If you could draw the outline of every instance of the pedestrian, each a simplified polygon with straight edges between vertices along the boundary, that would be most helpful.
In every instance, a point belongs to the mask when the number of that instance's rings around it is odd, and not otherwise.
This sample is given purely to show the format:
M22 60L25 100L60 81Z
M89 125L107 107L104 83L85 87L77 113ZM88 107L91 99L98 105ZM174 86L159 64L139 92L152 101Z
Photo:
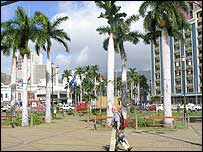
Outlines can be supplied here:
M112 109L113 115L111 124L107 125L111 127L112 127L112 133L111 138L110 151L115 151L117 149L118 145L119 142L125 150L130 151L132 148L127 141L124 134L124 130L123 117L121 111L119 111L119 109L115 106L113 106Z

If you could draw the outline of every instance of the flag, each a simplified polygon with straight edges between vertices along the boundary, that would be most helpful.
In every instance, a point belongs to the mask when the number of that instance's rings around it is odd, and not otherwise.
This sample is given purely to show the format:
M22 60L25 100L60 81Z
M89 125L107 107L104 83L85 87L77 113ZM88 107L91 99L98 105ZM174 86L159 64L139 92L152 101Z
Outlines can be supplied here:
M73 78L70 82L70 84L69 84L72 89L77 85L76 76L75 74Z
M100 82L104 81L103 80L101 72L100 75Z
M21 80L18 80L18 86L21 86L22 88L23 84L23 79L19 79Z
M30 84L31 76L28 78L28 84Z

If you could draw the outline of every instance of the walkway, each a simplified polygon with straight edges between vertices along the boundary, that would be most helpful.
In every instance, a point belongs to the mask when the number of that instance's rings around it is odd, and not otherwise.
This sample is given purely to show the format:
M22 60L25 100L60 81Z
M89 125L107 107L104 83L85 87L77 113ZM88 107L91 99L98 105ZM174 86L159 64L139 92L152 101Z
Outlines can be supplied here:
M88 123L82 120L83 118L71 116L68 116L63 119L57 120L50 124L43 124L38 126L30 127L18 127L14 128L8 127L1 127L1 150L4 151L10 150L9 151L15 150L22 151L29 151L33 150L38 151L52 151L50 150L61 151L105 151L106 147L109 145L111 132L110 128L99 128L95 131L92 127L88 127ZM202 151L202 123L193 123L189 128L174 130L166 130L160 129L159 131L155 130L127 129L126 132L127 138L130 144L134 147L133 150L136 151Z

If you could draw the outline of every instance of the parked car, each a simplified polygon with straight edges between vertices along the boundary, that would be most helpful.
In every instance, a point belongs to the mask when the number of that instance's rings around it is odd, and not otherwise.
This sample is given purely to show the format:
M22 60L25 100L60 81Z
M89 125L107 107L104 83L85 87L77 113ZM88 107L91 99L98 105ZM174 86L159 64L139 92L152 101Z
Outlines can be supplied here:
M156 105L151 105L150 107L149 105L149 109L148 107L149 111L156 111Z
M32 109L41 110L45 110L46 108L46 107L42 105L39 105L32 107Z
M136 110L140 110L147 111L149 109L147 107L143 106L138 106L137 105Z
M156 111L161 112L159 111L163 111L163 104L159 104L156 109Z
M80 101L76 107L76 110L79 111L85 109L89 108L88 107L88 103L86 102L81 101L81 103Z
M61 106L59 106L59 109L62 109L67 111L74 110L75 110L75 107L68 105L64 104Z
M5 105L7 106L1 106L1 112L6 112L10 110L11 108L11 106L9 105Z

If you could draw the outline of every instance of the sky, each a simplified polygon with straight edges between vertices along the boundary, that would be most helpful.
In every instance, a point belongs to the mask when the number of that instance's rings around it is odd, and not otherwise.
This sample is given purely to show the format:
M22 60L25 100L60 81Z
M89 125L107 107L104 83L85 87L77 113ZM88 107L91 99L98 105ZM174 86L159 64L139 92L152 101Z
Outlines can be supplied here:
M1 7L1 22L7 21L13 18L15 14L15 11L18 6L22 6L31 18L33 16L34 12L39 11L43 13L48 16L51 21L58 17L68 16L69 19L65 22L62 23L59 27L63 29L67 32L71 40L68 44L70 51L69 53L65 52L65 48L59 43L53 40L52 39L51 58L52 62L59 66L59 72L62 73L66 69L74 69L80 66L93 65L98 64L101 72L106 73L107 71L107 52L103 49L102 45L104 40L108 35L100 35L96 30L98 27L107 25L107 20L98 17L104 10L99 8L95 5L94 1L21 1L14 3L7 6ZM150 70L150 45L144 44L142 40L136 45L134 45L128 42L125 42L124 45L127 55L127 68L135 68L139 71L141 70L143 71ZM119 1L115 4L122 7L121 8L120 12L125 12L128 16L133 15L137 15L139 7L142 2L140 1ZM1 72L9 74L11 73L11 57L8 57L1 54ZM143 24L143 20L141 17L140 20L132 24L131 30L133 31L144 32ZM115 71L121 71L121 61L120 57L117 53L115 56ZM46 64L46 54L42 49L43 59L43 63ZM34 43L29 41L29 46L34 52Z

